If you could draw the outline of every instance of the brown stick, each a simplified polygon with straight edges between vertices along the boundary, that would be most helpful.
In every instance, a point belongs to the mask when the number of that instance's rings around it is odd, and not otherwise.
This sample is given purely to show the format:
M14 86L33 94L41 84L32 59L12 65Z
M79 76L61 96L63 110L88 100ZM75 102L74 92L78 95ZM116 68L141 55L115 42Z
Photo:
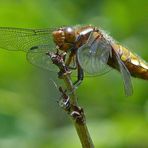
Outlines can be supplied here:
M62 106L64 109L68 114L72 121L74 125L80 140L83 148L94 148L94 146L88 130L86 123L84 112L82 108L80 107L79 107L78 103L75 89L72 81L70 76L71 72L67 69L63 60L63 59L62 55L50 53L51 60L52 60L54 64L58 66L60 70L59 74L59 78L63 80L66 86L66 90L71 94L69 95L67 95L65 90L64 92L60 86L59 89L59 90L62 94L62 101L64 105L64 107Z

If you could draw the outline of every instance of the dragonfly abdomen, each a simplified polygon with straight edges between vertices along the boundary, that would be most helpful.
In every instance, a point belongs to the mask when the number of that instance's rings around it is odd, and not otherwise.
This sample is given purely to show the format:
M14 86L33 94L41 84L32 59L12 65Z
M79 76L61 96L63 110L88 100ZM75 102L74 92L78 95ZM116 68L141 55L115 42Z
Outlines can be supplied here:
M147 79L148 81L148 63L145 62L145 61L135 54L134 54L127 49L120 45L115 45L119 47L114 49L119 53L119 54L122 61L123 61L130 73L133 77L137 77L143 79Z

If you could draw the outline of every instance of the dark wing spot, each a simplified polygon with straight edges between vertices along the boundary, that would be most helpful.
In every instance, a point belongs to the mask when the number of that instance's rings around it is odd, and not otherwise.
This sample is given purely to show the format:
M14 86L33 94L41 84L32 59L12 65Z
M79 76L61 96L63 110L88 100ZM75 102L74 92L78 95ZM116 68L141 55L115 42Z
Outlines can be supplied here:
M34 46L29 49L32 50L38 49L38 46Z

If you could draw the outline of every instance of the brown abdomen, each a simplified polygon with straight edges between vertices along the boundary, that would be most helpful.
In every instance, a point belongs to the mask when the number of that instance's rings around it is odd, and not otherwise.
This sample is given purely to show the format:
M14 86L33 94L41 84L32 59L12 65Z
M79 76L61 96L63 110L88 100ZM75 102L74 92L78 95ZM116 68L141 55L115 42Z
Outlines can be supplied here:
M147 63L142 59L135 54L134 54L127 49L122 46L115 44L112 46L115 51L119 53L121 59L124 63L129 71L133 77L137 77L139 78L148 80L148 63ZM115 69L115 66L114 67Z

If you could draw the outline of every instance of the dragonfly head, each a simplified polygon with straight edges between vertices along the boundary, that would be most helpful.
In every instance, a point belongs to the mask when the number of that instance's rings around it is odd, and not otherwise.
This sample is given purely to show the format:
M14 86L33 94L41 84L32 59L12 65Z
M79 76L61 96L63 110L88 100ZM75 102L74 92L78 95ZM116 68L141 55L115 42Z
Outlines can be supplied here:
M62 27L55 31L53 31L52 36L53 34L53 39L55 43L59 48L61 50L66 52L67 51L69 50L67 49L71 49L76 39L75 29L72 27Z

